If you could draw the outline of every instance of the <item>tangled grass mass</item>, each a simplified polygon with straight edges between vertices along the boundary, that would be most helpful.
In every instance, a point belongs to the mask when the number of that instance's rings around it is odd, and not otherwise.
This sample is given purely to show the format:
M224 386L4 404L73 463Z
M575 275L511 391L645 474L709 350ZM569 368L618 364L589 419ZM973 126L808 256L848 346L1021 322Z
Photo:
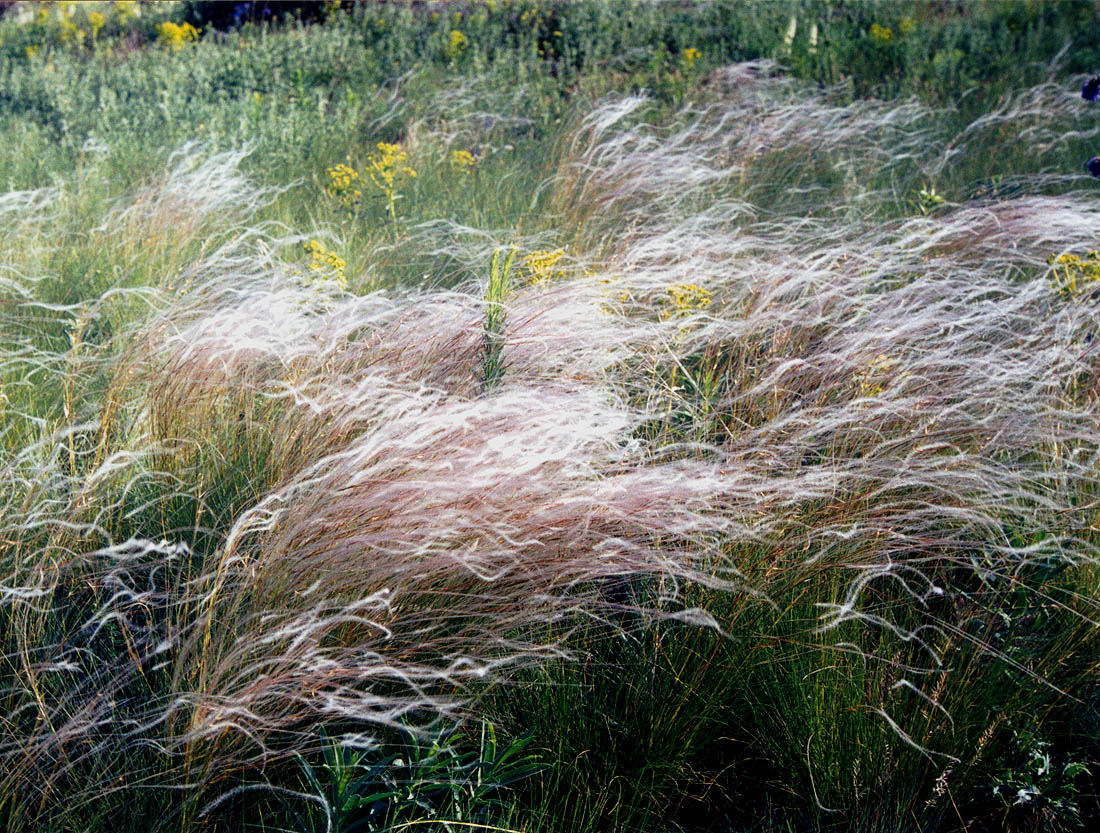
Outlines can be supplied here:
M833 6L811 1L763 4L474 3L307 4L297 17L277 4L11 3L0 19L0 131L0 496L0 821L6 830L897 831L1087 830L1099 820L1097 738L1100 721L1100 389L1097 183L1081 167L1100 131L1093 109L1100 10L1093 3ZM1021 73L1007 79L982 44L998 44Z

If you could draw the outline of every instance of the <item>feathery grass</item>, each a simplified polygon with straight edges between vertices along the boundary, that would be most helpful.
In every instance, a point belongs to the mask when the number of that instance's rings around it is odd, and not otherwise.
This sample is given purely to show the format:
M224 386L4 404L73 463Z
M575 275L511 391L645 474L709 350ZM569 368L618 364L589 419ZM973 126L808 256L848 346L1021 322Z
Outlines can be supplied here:
M1100 228L1085 152L1096 133L1070 53L1051 64L1054 34L1096 24L1070 3L1053 11L993 4L968 10L978 40L1012 30L1038 75L967 98L960 85L993 70L973 52L950 58L960 77L925 88L947 58L919 57L929 44L960 43L959 20L906 4L829 9L807 2L750 9L639 6L636 30L611 21L615 5L413 7L381 3L317 26L252 27L157 45L156 25L197 10L183 5L100 27L94 45L24 39L62 37L64 19L0 19L12 137L43 164L0 149L0 395L2 434L0 818L8 829L484 829L1067 829L1096 817L1098 391L1095 281L1062 286L1071 255L1086 263ZM365 171L379 142L400 146L416 175L380 199L333 193L330 169ZM311 271L312 241L342 262L339 281ZM908 68L895 91L872 80L891 61ZM821 20L815 53L804 40L807 19ZM866 67L845 50L876 40ZM522 748L521 779L503 764Z

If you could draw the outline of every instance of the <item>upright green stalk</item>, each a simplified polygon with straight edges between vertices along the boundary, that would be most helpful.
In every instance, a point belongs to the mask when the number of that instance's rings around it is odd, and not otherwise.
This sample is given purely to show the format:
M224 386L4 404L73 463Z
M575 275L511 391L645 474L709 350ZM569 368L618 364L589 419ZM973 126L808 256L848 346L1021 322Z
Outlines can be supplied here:
M484 388L487 392L498 384L503 375L502 351L506 312L503 303L509 292L511 270L518 251L512 246L509 250L496 250L492 256L486 292L486 315L484 327L485 339L485 353L483 367L483 378Z

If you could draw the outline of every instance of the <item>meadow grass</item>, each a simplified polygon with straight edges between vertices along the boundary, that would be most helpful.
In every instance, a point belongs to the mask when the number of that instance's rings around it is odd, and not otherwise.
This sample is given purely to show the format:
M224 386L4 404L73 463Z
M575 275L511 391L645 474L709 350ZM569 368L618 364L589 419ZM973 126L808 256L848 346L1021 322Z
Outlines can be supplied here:
M0 180L0 566L1 819L7 830L1060 830L1089 826L1097 808L1099 388L1094 248L1100 220L1084 161L1094 153L1097 114L1077 95L1100 36L1100 16L1090 3L963 5L790 3L364 4L316 23L202 29L208 4L15 4L0 19Z

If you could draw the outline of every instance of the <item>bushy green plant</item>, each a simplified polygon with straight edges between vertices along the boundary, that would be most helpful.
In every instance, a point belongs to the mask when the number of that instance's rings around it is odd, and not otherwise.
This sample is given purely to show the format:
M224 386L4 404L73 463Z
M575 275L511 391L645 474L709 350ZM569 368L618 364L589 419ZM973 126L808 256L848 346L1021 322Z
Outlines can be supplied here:
M405 730L400 748L387 754L346 748L321 733L321 763L315 767L299 754L298 761L308 786L323 809L322 830L346 833L400 829L412 819L429 820L444 831L484 825L505 806L506 788L533 775L540 768L535 756L524 753L531 737L519 737L505 745L498 744L496 727L483 721L478 732L478 748L463 752L455 747L458 739L452 731L423 740L417 733ZM310 829L310 823L298 814L300 829Z
M1015 748L1008 751L993 774L991 792L1004 803L1006 820L1009 816L1026 817L1033 829L1056 830L1076 830L1081 822L1078 777L1092 774L1084 762L1052 752L1050 743L1034 737L1022 737L1014 731Z

